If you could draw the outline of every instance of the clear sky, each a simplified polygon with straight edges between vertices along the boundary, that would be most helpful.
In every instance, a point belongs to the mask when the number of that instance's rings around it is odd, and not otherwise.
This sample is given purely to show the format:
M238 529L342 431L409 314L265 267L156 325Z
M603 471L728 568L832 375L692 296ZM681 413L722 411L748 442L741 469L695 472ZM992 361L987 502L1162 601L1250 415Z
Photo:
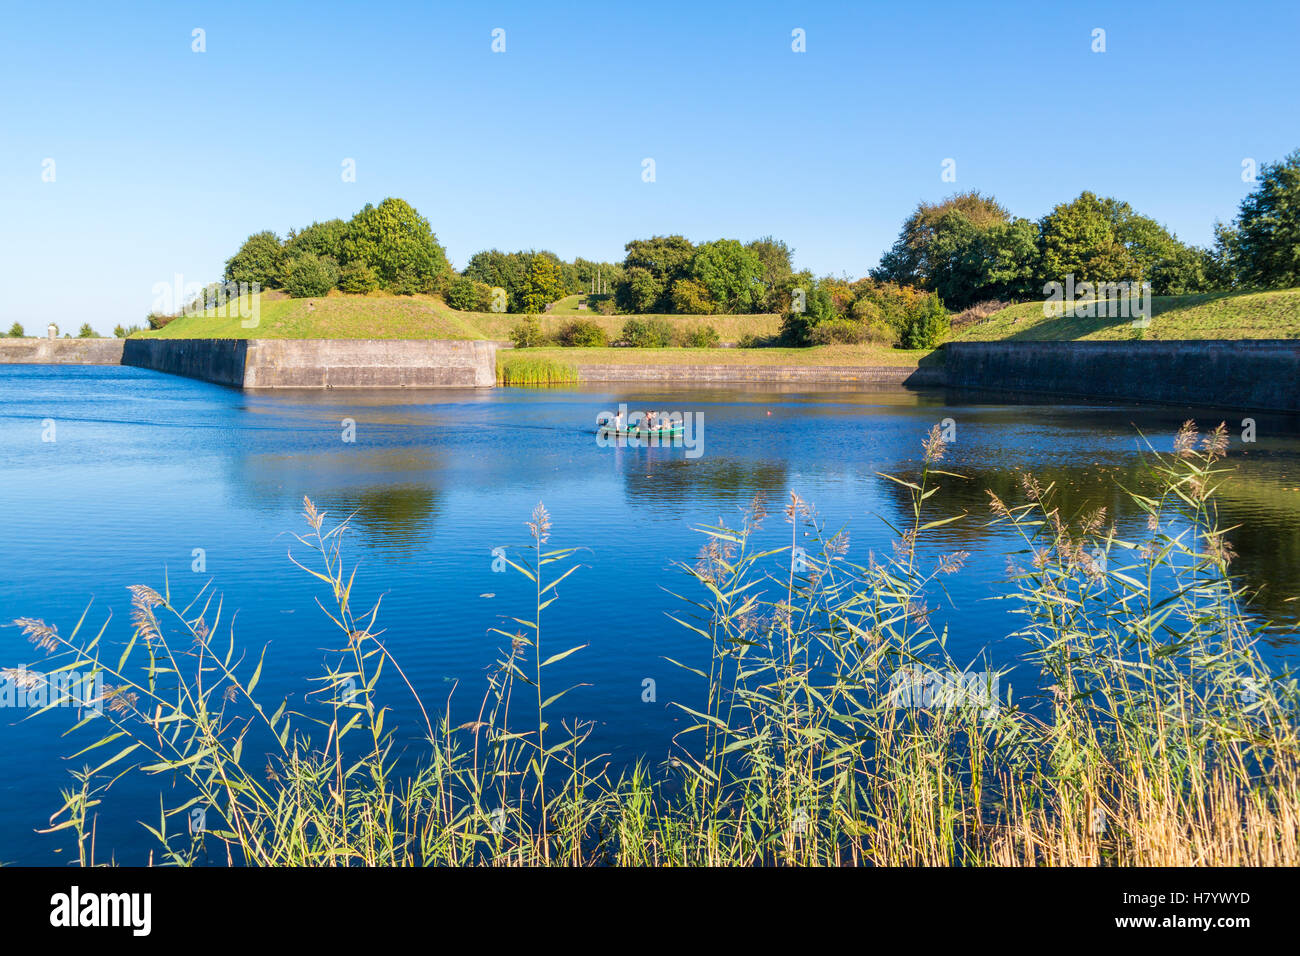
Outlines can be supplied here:
M0 29L0 332L18 320L32 333L54 319L66 330L143 322L158 282L211 281L247 234L344 216L389 195L405 198L427 217L457 268L481 248L547 248L566 258L619 259L629 238L679 232L696 241L776 235L794 247L797 267L858 277L874 266L914 204L971 188L992 194L1016 215L1036 218L1085 189L1122 198L1194 244L1210 244L1215 219L1230 219L1250 186L1242 181L1242 159L1276 160L1300 146L1300 3L1206 3L643 3L215 2L97 3L7 3ZM806 31L806 53L791 51L794 29ZM943 160L955 159L956 183L941 180ZM492 52L493 29L505 29L505 53ZM192 52L194 29L205 30L206 53ZM1092 52L1095 28L1105 29L1106 52ZM655 160L655 182L641 179L645 158ZM355 160L356 182L342 180L346 159Z

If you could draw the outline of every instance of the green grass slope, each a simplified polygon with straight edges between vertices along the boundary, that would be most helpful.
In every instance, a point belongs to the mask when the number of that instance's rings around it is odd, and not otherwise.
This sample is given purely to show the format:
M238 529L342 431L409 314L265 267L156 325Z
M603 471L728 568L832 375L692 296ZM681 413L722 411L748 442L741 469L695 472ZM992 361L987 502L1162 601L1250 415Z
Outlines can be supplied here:
M1132 319L1088 317L1071 313L1055 317L1044 317L1042 302L1020 303L995 313L982 322L954 334L952 341L1009 341L1231 339L1283 339L1300 338L1300 288L1252 293L1210 293L1152 298L1151 323L1144 329L1133 328Z
M488 339L508 340L510 330L524 318L517 314L463 312L450 308L437 296L348 295L337 293L314 299L294 299L273 291L260 295L260 313L257 326L245 329L239 316L218 315L214 310L176 319L161 329L137 333L140 337L179 338ZM684 329L706 324L716 327L723 342L735 342L744 334L766 337L778 333L781 319L775 315L712 315L708 316L639 316L663 318ZM614 338L631 315L604 316L575 308L578 297L568 297L565 310L543 314L540 318L544 331L550 333L577 316L594 322Z

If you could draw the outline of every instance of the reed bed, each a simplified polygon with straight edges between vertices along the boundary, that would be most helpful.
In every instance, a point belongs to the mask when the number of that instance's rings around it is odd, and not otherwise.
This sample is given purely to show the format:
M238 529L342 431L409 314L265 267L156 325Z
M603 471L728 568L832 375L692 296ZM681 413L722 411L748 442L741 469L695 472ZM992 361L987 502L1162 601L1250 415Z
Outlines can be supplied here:
M1067 522L1053 503L1053 489L1025 476L1020 504L991 498L989 521L1012 530L1020 542L1003 596L1021 617L1017 636L1039 676L1036 689L1017 701L991 668L974 674L950 658L927 603L969 555L924 556L927 535L962 516L935 517L940 481L964 479L943 469L939 431L929 434L916 477L896 478L912 502L889 556L851 563L844 533L826 534L812 506L793 495L775 517L756 499L735 526L706 527L699 560L684 564L678 621L702 642L698 660L678 662L694 681L695 695L675 704L689 719L663 762L643 762L613 777L602 755L588 752L589 724L551 719L567 689L552 686L549 669L583 647L551 646L544 613L575 566L572 549L550 547L551 520L540 504L528 522L532 548L508 559L536 592L532 612L496 634L501 649L474 721L453 725L448 706L431 714L382 641L378 604L357 611L342 539L347 522L333 525L307 500L298 566L318 579L338 648L316 688L322 714L265 709L255 694L264 662L244 659L212 593L179 607L168 589L133 588L133 638L110 652L101 632L86 637L84 616L69 637L33 618L16 622L65 668L94 669L104 677L103 716L113 729L85 751L104 755L99 766L76 774L50 829L73 834L81 863L95 864L94 822L119 776L140 772L182 781L190 799L165 807L150 831L159 843L154 863L258 865L933 865L1295 865L1300 863L1300 766L1295 679L1267 668L1258 650L1263 625L1245 612L1213 501L1227 441L1222 427L1202 438L1188 422L1170 454L1150 456L1162 490L1155 497L1129 493L1148 521L1140 540L1121 540L1103 512ZM428 751L417 771L400 773L377 684L388 671L420 702ZM759 552L755 534L770 520L789 523L789 545ZM203 832L185 826L189 810L211 807Z
M526 355L512 355L508 351L498 352L497 365L497 381L500 386L534 386L576 384L578 380L577 368L572 364L545 357Z

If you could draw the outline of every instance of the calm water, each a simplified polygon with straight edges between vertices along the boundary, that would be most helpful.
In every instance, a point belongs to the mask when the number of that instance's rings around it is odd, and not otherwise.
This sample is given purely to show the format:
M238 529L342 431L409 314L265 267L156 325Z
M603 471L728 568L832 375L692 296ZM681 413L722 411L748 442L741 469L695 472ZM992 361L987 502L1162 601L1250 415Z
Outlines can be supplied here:
M1126 527L1134 522L1120 486L1143 488L1139 431L1163 451L1182 419L1240 422L1242 413L1118 405L1054 404L938 391L524 390L256 395L129 368L0 366L0 621L39 616L69 633L87 604L96 630L111 612L106 641L129 636L129 584L145 583L186 596L211 578L236 616L236 638L254 655L270 644L259 697L300 707L337 636L313 600L320 588L287 560L305 494L335 515L357 512L348 546L361 565L354 591L366 600L382 594L386 641L433 712L441 712L456 681L453 715L473 716L500 642L487 632L513 614L531 616L530 584L515 574L493 573L492 548L526 546L525 520L539 499L552 512L552 547L580 546L582 569L566 581L547 621L549 649L591 644L556 667L555 683L589 682L565 698L568 713L597 721L593 744L616 764L644 755L657 764L678 722L670 700L696 703L697 687L664 659L700 662L701 642L665 616L680 606L665 590L690 587L671 562L694 559L704 539L692 526L733 519L756 492L766 492L772 511L763 535L772 548L790 539L779 511L792 489L811 502L830 529L849 527L853 560L891 547L882 518L896 520L905 501L877 472L905 473L916 468L923 434L944 417L957 422L947 466L973 479L948 482L936 502L971 518L941 529L932 551L973 551L968 569L950 580L935 619L949 623L954 658L1007 660L1018 651L1013 618L994 600L1013 542L987 525L986 487L1013 501L1017 468L1058 482L1067 515L1105 503ZM1222 507L1243 576L1262 591L1255 607L1273 618L1293 621L1300 592L1300 421L1257 413L1258 442L1244 445L1236 428ZM66 712L31 718L11 709L0 715L0 863L58 862L72 851L67 833L40 836L73 769L94 758L66 759L94 737L60 737L73 721ZM691 460L683 450L598 448L591 429L597 414L623 403L704 413L703 454ZM155 844L137 821L157 822L159 781L118 783L98 810L98 847L124 863L142 863ZM13 628L0 629L0 667L41 666L42 655ZM418 752L419 722L410 700L392 686L386 694L410 754ZM657 681L657 701L642 702L642 680ZM343 442L343 418L356 421L355 442ZM194 549L203 549L206 572L192 572ZM41 440L52 419L57 441Z

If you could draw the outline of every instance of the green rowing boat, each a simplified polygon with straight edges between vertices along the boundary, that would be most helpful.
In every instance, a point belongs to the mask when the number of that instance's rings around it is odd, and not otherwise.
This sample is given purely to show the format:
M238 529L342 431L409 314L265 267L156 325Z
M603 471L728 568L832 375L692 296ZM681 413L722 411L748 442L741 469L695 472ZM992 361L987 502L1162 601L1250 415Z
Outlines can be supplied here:
M636 426L622 429L618 429L612 426L604 425L598 427L598 434L611 435L622 437L649 438L663 438L682 437L684 432L683 426L678 425L656 428L642 429Z

